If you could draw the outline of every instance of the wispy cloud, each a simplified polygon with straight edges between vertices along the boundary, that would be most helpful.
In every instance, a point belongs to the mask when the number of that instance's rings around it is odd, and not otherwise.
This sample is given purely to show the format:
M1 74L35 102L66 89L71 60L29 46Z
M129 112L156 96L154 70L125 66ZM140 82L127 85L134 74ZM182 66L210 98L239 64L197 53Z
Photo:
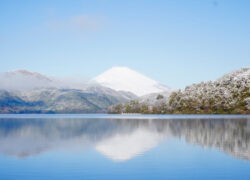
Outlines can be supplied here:
M100 28L101 24L98 19L89 17L85 15L79 15L81 16L76 16L72 17L71 22L73 27L74 26L75 26L80 29L92 29L96 30Z
M102 16L96 16L84 14L79 14L81 15L75 15L64 19L60 19L53 17L54 18L50 18L49 22L47 24L50 29L58 31L81 31L79 32L86 31L96 31L102 29L106 23L106 17Z

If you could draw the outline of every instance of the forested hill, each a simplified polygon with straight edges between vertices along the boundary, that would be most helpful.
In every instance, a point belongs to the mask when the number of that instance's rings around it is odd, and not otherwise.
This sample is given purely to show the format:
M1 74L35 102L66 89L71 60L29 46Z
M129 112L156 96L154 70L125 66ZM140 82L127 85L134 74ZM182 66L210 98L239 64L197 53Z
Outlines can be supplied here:
M202 82L188 86L185 89L172 92L168 98L162 98L162 95L157 96L156 102L153 104L141 103L137 101L131 101L123 104L119 104L109 107L108 112L111 113L159 113L163 114L167 113L172 114L250 114L250 68L242 68L242 69L229 73L220 78L215 81Z

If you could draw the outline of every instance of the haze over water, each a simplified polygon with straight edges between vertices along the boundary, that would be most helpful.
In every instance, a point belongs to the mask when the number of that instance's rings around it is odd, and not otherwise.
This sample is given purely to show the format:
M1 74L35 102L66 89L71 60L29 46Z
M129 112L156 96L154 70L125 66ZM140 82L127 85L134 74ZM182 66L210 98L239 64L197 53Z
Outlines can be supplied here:
M140 115L133 116L87 115L1 115L0 122L0 179L115 179L235 179L250 179L250 120L249 116L171 116L156 115L152 116Z

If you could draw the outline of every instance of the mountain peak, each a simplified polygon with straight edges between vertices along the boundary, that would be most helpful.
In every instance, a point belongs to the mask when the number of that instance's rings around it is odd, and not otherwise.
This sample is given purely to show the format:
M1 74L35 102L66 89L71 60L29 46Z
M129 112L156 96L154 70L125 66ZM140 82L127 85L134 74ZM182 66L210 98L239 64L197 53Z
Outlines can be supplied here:
M125 66L113 66L113 67L108 70L129 70L127 71L133 70Z
M21 69L19 70L17 70L6 72L5 75L10 76L17 76L18 74L18 76L22 75L20 76L32 77L43 80L50 81L51 81L51 79L45 75L43 75L37 72L32 72L27 70Z
M137 95L137 96L141 96L152 93L157 93L165 91L169 91L168 87L162 85L156 81L149 78L127 67L122 67L116 66L106 71L102 74L93 79L95 80L95 81L103 86L119 91L128 91L133 93Z
M29 90L31 89L44 87L51 86L49 87L53 86L53 80L45 75L39 74L41 73L26 71L28 70L14 70L16 71L12 71L1 73L0 74L0 80L1 84L0 85L0 89L13 90Z

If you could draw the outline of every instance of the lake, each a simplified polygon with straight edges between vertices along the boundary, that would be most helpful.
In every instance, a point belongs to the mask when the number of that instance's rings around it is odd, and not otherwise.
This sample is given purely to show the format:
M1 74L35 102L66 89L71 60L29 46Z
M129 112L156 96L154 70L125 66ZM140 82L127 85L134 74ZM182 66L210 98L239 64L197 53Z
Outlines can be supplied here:
M27 180L32 179L77 179L95 179L143 180L150 179L154 180L169 179L200 179L235 179L239 180L250 179L250 116L198 115L109 115L105 114L73 115L0 115L0 180L17 179Z

